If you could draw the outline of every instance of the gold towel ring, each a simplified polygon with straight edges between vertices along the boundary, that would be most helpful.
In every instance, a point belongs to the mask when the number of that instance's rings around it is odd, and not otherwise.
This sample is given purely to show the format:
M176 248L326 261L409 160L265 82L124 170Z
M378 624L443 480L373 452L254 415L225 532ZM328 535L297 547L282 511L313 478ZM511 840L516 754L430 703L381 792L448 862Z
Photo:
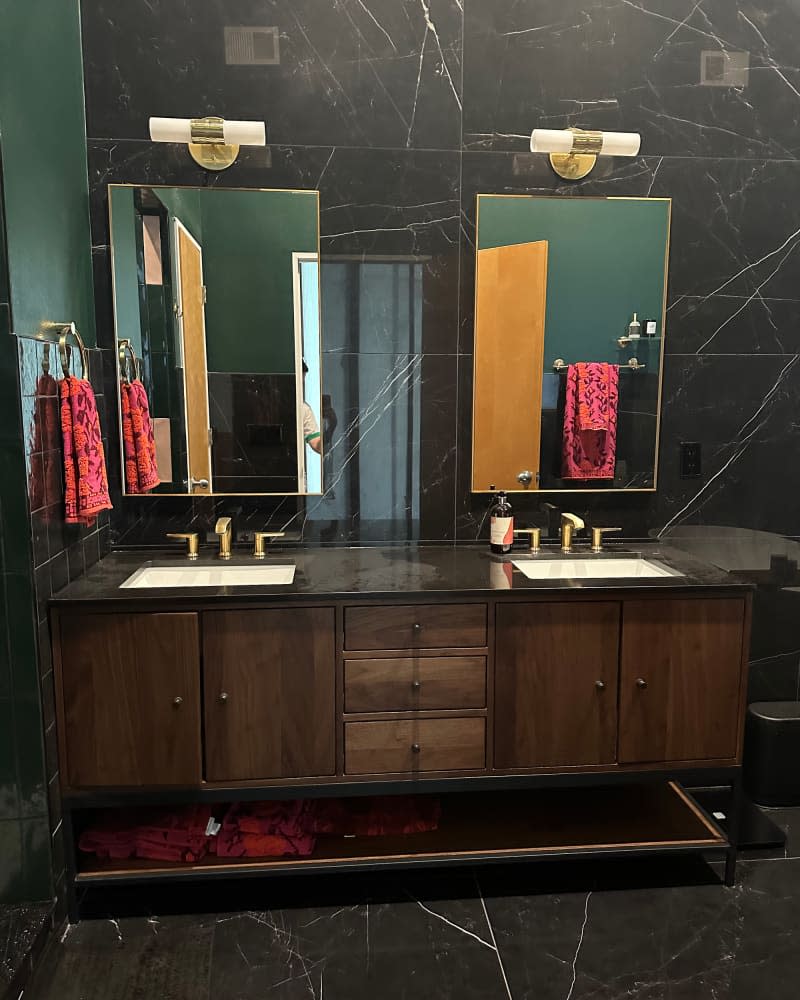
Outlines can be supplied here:
M66 340L69 336L73 337L80 352L81 364L81 378L85 380L88 374L88 359L85 345L74 323L64 326L58 344L62 370L65 377L69 377L71 373L71 365L72 349Z

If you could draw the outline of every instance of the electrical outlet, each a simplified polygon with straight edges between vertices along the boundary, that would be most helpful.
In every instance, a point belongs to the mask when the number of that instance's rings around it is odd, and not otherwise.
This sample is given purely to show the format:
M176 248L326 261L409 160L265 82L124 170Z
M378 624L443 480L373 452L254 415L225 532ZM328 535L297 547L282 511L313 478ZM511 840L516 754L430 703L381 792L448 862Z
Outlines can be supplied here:
M701 444L698 442L682 442L680 446L680 475L681 479L696 479L702 477L702 465Z

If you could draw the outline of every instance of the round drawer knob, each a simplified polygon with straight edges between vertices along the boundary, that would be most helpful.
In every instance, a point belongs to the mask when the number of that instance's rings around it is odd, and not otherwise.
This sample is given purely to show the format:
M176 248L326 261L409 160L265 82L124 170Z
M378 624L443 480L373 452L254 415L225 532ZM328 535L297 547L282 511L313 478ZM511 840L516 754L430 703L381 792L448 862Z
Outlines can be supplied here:
M180 696L176 696L173 700L173 706L178 707L183 704L183 698Z
M647 689L647 681L642 678L638 678L636 682L638 689Z
M606 686L605 682L601 680L597 680L595 683L595 686L597 690L601 691L605 690Z
M413 680L411 686L414 691L419 691L421 688L421 682L418 680Z
M228 700L228 696L227 692L222 692L219 696L219 702L223 704L226 704Z
M413 631L417 633L419 633L422 629L422 624L420 623L414 623L413 627Z
M421 749L420 745L416 743L414 743L411 747L412 753L416 754L420 754Z

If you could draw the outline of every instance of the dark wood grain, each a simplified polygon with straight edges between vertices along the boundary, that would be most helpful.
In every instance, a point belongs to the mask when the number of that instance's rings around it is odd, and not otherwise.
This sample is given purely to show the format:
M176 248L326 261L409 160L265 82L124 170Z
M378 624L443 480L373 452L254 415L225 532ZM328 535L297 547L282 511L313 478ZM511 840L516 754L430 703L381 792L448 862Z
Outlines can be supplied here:
M96 614L76 613L60 619L58 668L61 703L59 711L63 732L65 786L74 788L161 785L193 785L201 782L200 710L200 650L197 614Z
M711 600L690 598L655 601L627 601L623 614L619 752L620 761L627 763L736 758L740 724L741 666L745 616L745 599Z
M479 656L452 656L448 657L416 657L349 660L345 661L345 712L413 711L421 710L483 708L486 704L486 658Z
M481 769L485 767L485 718L459 718L412 719L399 721L354 722L345 724L345 769L347 774L370 774Z
M334 775L335 769L335 616L332 607L251 611L216 611L203 615L206 775L208 781L225 781Z
M345 648L349 650L392 650L447 647L460 648L485 646L487 639L487 609L485 604L451 604L390 606L358 606L345 608Z
M614 763L616 756L617 700L620 605L616 603L583 603L572 600L564 603L498 605L496 612L495 696L495 769L510 768L585 765Z

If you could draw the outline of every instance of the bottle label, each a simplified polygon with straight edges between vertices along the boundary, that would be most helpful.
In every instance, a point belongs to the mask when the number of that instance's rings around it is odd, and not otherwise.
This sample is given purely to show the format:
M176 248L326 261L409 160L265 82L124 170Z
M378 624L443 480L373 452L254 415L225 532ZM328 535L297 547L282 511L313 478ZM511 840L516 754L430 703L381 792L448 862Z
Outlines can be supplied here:
M492 545L511 545L513 541L513 517L504 517L492 516L490 524L490 540Z

